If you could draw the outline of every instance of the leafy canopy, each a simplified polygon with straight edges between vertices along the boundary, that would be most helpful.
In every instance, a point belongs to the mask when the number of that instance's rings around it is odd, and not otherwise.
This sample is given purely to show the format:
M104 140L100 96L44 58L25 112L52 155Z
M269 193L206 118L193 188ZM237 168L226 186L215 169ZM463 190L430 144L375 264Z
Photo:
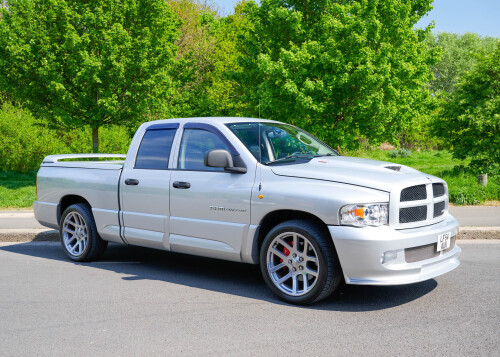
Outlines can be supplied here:
M72 128L87 126L93 128L93 150L97 151L98 127L110 124L132 125L168 111L164 106L164 99L171 94L173 85L170 72L175 61L176 47L174 43L178 36L178 19L164 0L99 0L90 2L77 0L10 0L7 8L1 10L3 18L0 22L0 86L12 99L22 103L38 117L47 119L52 126Z
M262 116L295 124L304 127L332 145L350 148L356 146L358 138L365 137L374 142L394 139L397 133L411 126L411 120L424 112L429 96L424 84L430 79L428 66L436 62L437 56L425 43L431 27L421 30L413 28L416 22L431 9L431 0L364 0L342 1L320 0L311 1L293 0L261 0L260 6L253 2L247 3L245 11L254 28L242 42L241 70L237 77L246 89L245 98L251 104L247 115L257 115L260 99Z
M430 83L430 89L432 93L436 93L440 91L448 93L452 93L462 74L470 70L477 62L477 54L489 54L494 52L498 39L493 37L483 37L475 33L456 34L454 33L441 32L435 35L431 33L427 41L430 48L439 48L441 51L440 61L430 67L434 77Z
M455 157L460 159L471 158L471 167L479 173L500 174L500 41L499 41L494 52L488 55L478 56L477 64L468 73L464 74L449 102L445 105L443 113L443 120L437 122L437 128L442 137L447 137L446 141L451 148Z

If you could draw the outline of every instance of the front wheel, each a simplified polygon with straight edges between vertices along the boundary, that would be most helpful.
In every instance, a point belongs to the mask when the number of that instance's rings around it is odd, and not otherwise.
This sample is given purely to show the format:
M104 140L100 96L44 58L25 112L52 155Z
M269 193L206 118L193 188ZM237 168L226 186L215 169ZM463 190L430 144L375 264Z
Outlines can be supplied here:
M98 234L95 222L90 207L86 204L72 204L63 212L60 223L60 231L61 243L64 251L71 260L78 261L90 261L99 258L105 251L108 242L103 240Z
M342 279L342 273L332 240L323 230L310 222L298 220L293 220L281 223L272 229L267 235L263 242L260 252L260 265L262 274L267 285L282 299L295 304L311 304L327 297L335 291Z

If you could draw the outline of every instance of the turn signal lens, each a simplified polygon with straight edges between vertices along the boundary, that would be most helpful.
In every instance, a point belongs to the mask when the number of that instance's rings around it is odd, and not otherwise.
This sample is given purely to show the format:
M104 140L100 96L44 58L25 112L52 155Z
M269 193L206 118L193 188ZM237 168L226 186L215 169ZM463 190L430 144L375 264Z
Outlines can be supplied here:
M388 224L388 203L373 203L371 204L356 204L343 206L340 210L340 223L343 225L366 226L379 226Z

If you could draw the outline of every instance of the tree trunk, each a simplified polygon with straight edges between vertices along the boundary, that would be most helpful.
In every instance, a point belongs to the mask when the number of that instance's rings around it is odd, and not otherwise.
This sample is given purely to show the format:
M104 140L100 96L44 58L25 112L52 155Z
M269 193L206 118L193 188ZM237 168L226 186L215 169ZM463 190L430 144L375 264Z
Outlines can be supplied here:
M98 129L100 128L96 127L98 128L92 128L92 143L93 153L98 153L99 151L99 144Z
M488 177L487 174L480 174L478 177L478 183L483 186L487 186L488 181Z

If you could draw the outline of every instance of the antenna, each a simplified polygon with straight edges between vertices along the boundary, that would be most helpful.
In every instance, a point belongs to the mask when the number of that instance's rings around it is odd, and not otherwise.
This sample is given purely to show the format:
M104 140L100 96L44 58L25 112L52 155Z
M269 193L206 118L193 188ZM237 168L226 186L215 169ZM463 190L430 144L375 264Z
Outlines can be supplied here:
M259 165L260 163L259 170L259 191L261 191L262 187L262 156L261 137L261 128L260 119L258 123L257 122L258 128L258 134L259 154ZM259 98L259 120L260 118L261 101Z

